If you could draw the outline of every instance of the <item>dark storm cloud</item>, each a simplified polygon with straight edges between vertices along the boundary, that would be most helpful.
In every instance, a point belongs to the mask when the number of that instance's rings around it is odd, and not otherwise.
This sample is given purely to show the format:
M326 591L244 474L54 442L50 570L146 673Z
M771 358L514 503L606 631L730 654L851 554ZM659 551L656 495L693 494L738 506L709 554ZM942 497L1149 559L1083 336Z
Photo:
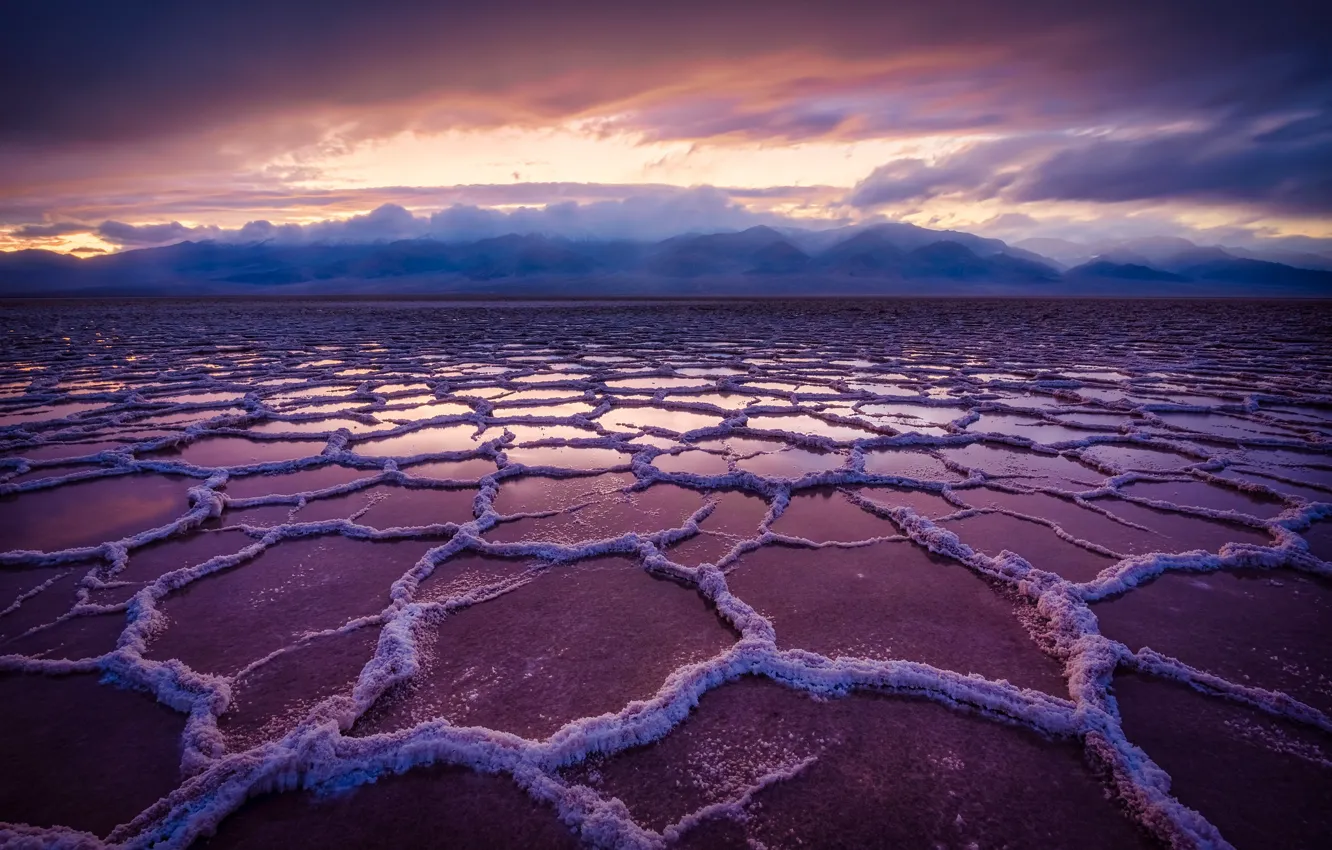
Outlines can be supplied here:
M1164 131L1140 136L1035 134L974 145L933 162L904 158L877 169L850 192L846 200L853 206L866 208L951 195L967 200L1003 199L1014 202L1047 201L1081 201L1101 203L1180 200L1216 204L1242 205L1272 213L1323 216L1332 214L1332 114Z
M1332 215L1332 115L1296 121L1266 134L1212 128L1139 140L1102 139L1057 151L1034 169L1014 194L1017 200L1069 200L1112 202L1182 198L1200 201L1245 204L1277 212Z
M852 206L864 208L921 201L941 196L956 195L968 200L982 200L999 197L1012 187L1023 171L1073 141L1059 134L1028 134L992 141L975 143L934 161L912 158L896 160L878 168L855 186L845 199Z
M1025 135L996 141L975 144L933 162L915 158L904 158L877 168L848 194L846 201L856 207L872 207L924 200L942 195L960 194L970 199L985 199L997 196L1015 180L1013 168L1031 157L1035 151L1046 150L1059 142L1047 135Z
M496 2L481 4L316 2L132 3L75 2L10 4L0 39L0 74L8 81L0 95L0 139L18 143L62 144L132 139L210 130L263 115L316 116L328 110L359 109L369 134L407 120L384 107L411 102L429 104L410 119L455 124L561 116L628 100L693 73L795 51L807 54L774 101L755 103L747 97L762 78L712 78L713 100L660 103L644 117L662 136L733 134L819 135L859 122L868 128L996 123L1102 109L1154 111L1205 108L1220 102L1249 112L1326 93L1329 64L1327 14L1312 3L1060 2L989 3L983 0L900 3L793 2L664 4ZM913 86L886 99L877 87L896 82Z

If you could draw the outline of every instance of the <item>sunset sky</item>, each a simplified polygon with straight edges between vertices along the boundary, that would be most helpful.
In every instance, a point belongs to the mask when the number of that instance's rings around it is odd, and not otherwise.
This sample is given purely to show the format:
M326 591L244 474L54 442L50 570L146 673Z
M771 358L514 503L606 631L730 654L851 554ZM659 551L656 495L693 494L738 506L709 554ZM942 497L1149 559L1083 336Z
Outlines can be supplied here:
M509 230L646 238L775 222L820 226L887 218L1015 240L1038 235L1094 240L1165 233L1217 244L1267 244L1303 250L1332 250L1332 16L1318 3L1149 2L651 3L355 3L323 2L32 3L6 5L0 52L0 246L95 253L192 239L334 239L480 235Z

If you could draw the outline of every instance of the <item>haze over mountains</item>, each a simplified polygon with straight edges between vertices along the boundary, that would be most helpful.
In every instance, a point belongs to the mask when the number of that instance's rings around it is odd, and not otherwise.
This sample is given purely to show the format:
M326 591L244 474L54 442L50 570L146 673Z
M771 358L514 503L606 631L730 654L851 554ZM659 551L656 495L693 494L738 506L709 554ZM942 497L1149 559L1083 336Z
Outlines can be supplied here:
M898 222L818 231L760 226L737 232L686 234L660 241L576 240L528 233L459 242L428 239L351 243L301 244L192 241L82 259L36 249L0 254L0 296L19 297L130 295L155 296L369 294L539 296L737 296L928 295L1135 295L1332 296L1332 258L1314 254L1284 256L1286 262L1173 238L1152 238L1094 246L1053 239L1031 239L1015 245L958 231L936 231Z

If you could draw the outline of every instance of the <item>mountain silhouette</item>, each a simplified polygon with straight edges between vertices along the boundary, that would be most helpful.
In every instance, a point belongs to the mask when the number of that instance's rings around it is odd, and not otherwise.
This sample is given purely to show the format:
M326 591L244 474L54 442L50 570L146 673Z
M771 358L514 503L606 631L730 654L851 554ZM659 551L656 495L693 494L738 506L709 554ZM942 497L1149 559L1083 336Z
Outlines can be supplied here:
M1145 281L1186 281L1185 277L1137 263L1118 263L1102 259L1098 259L1067 270L1064 274L1065 279L1074 280L1092 278L1100 278Z
M1091 258L1061 273L1062 262L996 240L956 231L935 231L900 222L808 232L760 226L737 232L685 234L658 242L568 239L537 234L515 234L469 241L417 239L386 242L317 244L189 242L82 258L39 250L0 253L0 296L321 294L353 293L580 295L769 295L1054 294L1077 295L1263 294L1325 296L1332 294L1332 272L1247 257L1169 237L1121 241L1102 246ZM1085 245L1051 239L1025 241L1027 246L1046 245L1071 258Z

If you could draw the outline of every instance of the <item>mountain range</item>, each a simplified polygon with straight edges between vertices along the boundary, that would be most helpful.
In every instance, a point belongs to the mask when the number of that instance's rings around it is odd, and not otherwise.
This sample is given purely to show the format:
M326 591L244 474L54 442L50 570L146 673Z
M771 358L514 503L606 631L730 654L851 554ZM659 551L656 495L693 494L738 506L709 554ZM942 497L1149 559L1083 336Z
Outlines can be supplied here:
M1172 238L1142 239L1091 248L1049 238L1011 244L958 231L935 231L901 222L815 231L760 226L737 232L681 235L658 242L579 240L519 234L462 242L421 239L361 244L314 244L187 242L83 258L39 250L0 253L0 297L127 295L158 296L369 294L561 296L657 296L950 295L970 294L1133 295L1332 296L1332 259L1313 254L1284 263Z

